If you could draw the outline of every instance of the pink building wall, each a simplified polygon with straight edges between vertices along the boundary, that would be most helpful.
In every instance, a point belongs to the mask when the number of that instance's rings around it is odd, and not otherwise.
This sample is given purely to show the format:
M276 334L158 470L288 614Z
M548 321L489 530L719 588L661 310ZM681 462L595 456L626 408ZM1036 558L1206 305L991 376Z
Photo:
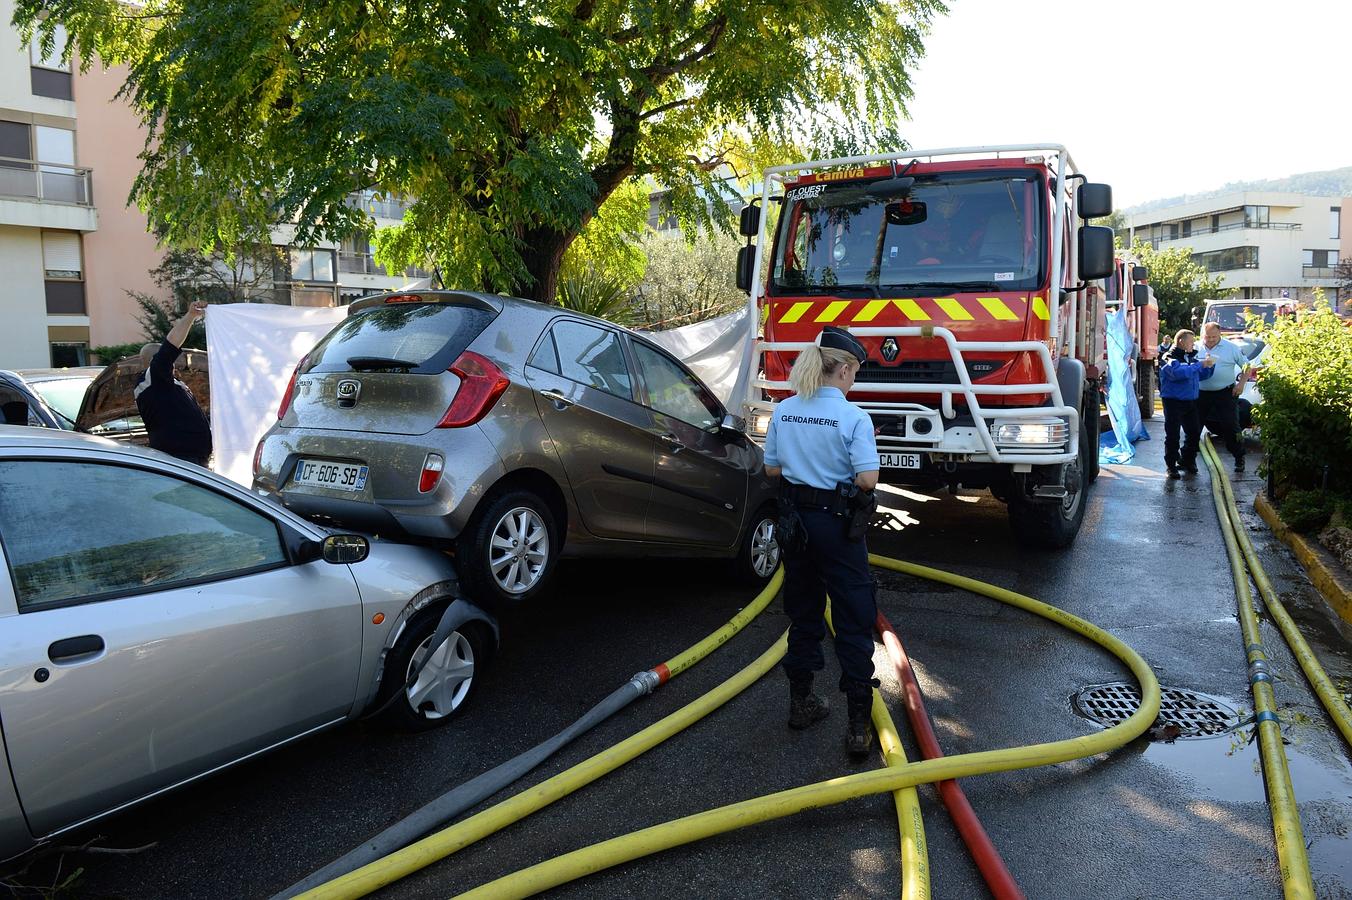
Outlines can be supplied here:
M139 308L126 291L160 294L149 273L164 256L147 228L145 216L127 201L134 178L140 169L139 157L145 134L127 103L113 98L125 80L125 70L104 70L94 66L87 73L73 72L73 90L78 111L75 142L77 163L93 169L93 199L100 219L97 231L87 234L83 242L87 310L90 320L90 346L135 342L144 339L136 318Z

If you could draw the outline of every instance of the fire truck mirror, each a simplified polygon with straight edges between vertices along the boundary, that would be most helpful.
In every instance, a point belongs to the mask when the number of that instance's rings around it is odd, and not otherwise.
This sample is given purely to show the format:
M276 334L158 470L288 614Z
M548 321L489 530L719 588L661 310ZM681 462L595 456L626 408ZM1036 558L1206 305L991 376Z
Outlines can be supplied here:
M1142 282L1147 281L1149 276L1147 267L1142 266L1132 266L1131 280L1135 282Z
M758 235L760 222L760 207L753 205L747 205L742 208L740 214L740 234L747 237L754 237Z
M1113 273L1115 265L1113 240L1114 236L1112 229L1104 226L1081 226L1078 235L1078 250L1079 280L1086 281L1105 277Z
M736 281L738 289L749 293L751 289L756 250L755 246L748 245L739 249L737 259Z
M1085 183L1078 188L1077 195L1078 216L1085 220L1110 216L1113 210L1112 201L1112 193L1110 185L1095 183Z
M1147 306L1149 301L1149 290L1147 286L1143 284L1136 284L1132 286L1132 303L1133 307L1138 308Z

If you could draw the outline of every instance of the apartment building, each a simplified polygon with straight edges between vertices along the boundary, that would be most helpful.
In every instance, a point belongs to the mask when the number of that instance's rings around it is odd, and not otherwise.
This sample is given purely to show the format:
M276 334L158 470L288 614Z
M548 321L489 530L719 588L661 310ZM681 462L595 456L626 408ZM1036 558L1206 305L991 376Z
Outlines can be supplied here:
M164 293L148 273L162 262L164 251L148 231L144 214L127 203L146 136L136 116L117 96L126 72L95 67L82 74L33 48L22 45L11 22L13 0L0 0L0 201L0 315L0 369L88 364L92 347L141 341L138 307L130 292L154 295ZM272 234L281 259L254 301L330 307L376 292L426 283L430 273L415 269L391 273L374 264L366 235L317 246L294 246L292 227L280 226ZM368 193L352 195L347 202L371 212L380 228L400 221L407 204Z
M1340 299L1334 270L1340 258L1352 256L1352 241L1344 234L1351 225L1352 198L1310 196L1290 193L1246 191L1180 204L1130 216L1129 225L1135 239L1148 241L1157 249L1187 247L1195 260L1223 279L1224 287L1233 288L1238 298L1276 298L1287 296L1294 300L1312 300L1314 290L1321 287L1331 301Z

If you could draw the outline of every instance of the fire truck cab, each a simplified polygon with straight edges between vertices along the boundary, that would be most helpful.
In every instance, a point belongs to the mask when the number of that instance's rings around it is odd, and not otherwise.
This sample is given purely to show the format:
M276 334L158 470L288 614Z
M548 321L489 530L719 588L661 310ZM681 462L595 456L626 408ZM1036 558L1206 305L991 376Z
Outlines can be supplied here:
M1097 473L1098 399L1104 353L1102 290L1091 300L1088 283L1113 273L1113 231L1079 222L1111 213L1111 188L1087 182L1064 147L1050 144L948 149L822 160L767 169L760 200L743 209L741 227L749 242L738 257L738 277L763 336L749 339L747 368L739 382L751 436L763 440L778 401L791 393L788 375L795 356L826 324L847 327L869 352L850 396L874 421L885 484L986 488L1007 505L1015 535L1030 545L1059 548L1072 542L1083 518L1089 484Z

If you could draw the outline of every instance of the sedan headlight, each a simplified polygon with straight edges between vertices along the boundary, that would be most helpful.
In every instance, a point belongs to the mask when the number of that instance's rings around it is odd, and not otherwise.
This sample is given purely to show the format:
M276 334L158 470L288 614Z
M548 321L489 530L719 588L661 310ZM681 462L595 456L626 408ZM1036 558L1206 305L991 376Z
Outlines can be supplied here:
M996 420L993 427L993 437L997 446L1019 448L1060 448L1067 442L1069 430L1066 421L1058 420L1005 421Z

